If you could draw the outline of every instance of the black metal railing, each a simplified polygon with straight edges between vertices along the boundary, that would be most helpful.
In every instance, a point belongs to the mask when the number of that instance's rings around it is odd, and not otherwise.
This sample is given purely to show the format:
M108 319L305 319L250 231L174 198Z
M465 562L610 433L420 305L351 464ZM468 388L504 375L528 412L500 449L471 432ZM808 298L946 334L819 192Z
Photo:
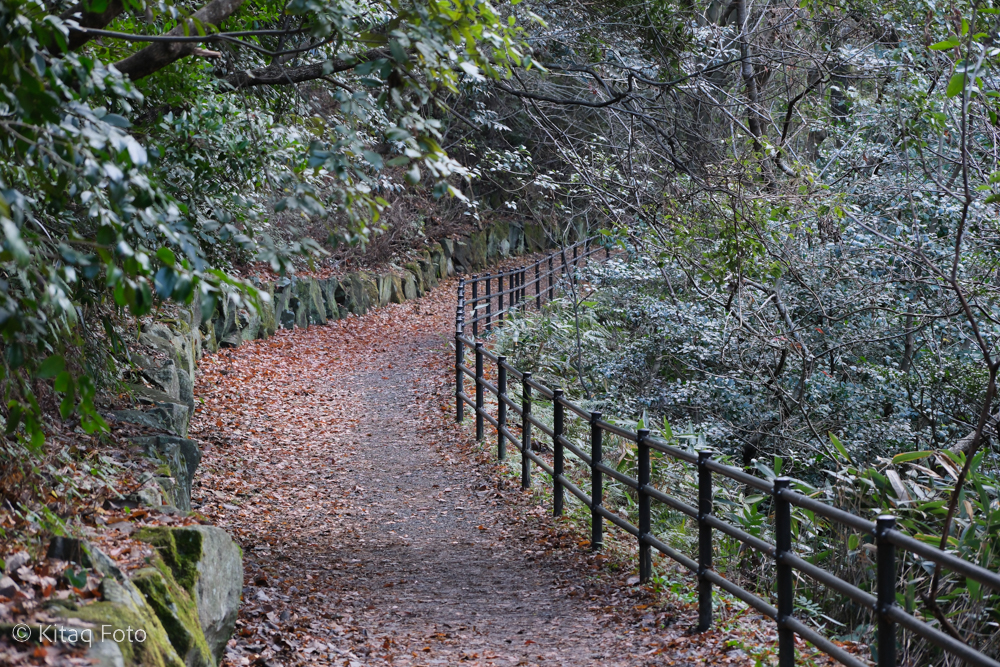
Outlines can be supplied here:
M601 413L589 411L566 399L562 390L547 387L492 353L477 339L479 321L488 332L505 314L525 304L526 290L534 284L536 305L553 297L557 277L574 280L579 262L605 249L588 239L526 267L460 282L455 336L457 421L463 421L466 404L474 409L477 440L485 438L485 422L495 427L499 460L505 459L508 441L521 453L521 487L531 487L532 463L551 477L554 515L562 515L566 490L591 510L592 549L602 548L604 520L635 537L638 543L640 580L647 581L652 575L652 548L684 566L698 576L700 632L712 626L712 590L716 585L777 622L779 666L793 666L796 634L844 665L862 667L865 663L795 617L794 570L872 611L877 619L876 644L878 667L896 667L896 630L899 625L969 664L986 667L1000 667L999 662L911 614L896 604L897 549L902 549L1000 592L1000 575L917 540L896 529L894 516L880 516L873 522L794 491L787 476L768 481L713 460L711 451L688 452L651 435L649 430L631 431L604 420ZM796 555L792 546L791 506L796 506L873 538L877 550L875 596ZM773 559L776 567L777 607L721 576L712 566L713 536L716 530ZM769 543L713 516L713 472L772 496L775 544ZM696 508L651 486L651 450L698 467L698 503ZM698 559L686 556L658 539L651 531L652 500L694 519L698 526ZM602 448L604 434L611 434L637 443L637 480L604 463ZM638 494L638 526L603 506L604 477L610 477L633 489ZM567 414L588 421L591 430L589 454L564 436ZM564 468L567 451L590 468L591 486L589 495L566 476ZM532 414L534 392L553 403L553 425L551 429ZM552 441L553 466L531 450L533 428ZM520 438L508 429L508 410L520 416ZM521 382L521 403L507 396L510 379ZM484 365L488 361L497 367L498 384L494 385L485 378ZM487 391L497 398L496 417L486 411L484 398ZM475 351L474 370L465 365L465 349ZM465 393L465 376L475 381L474 398ZM473 326L473 339L464 336L467 325ZM488 287L494 278L499 279L495 293ZM475 315L466 321L467 304ZM471 283L472 300L464 299ZM533 266L535 279L525 281ZM480 294L477 284L488 285Z
M605 259L610 256L610 246L597 244L599 237L594 236L547 255L531 264L521 266L494 274L490 273L481 274L459 280L459 305L471 315L464 323L471 327L473 336L478 337L481 326L485 333L491 331L495 323L502 322L510 312L533 305L538 309L552 298L561 280L575 281L578 269L582 268L596 255L603 253Z

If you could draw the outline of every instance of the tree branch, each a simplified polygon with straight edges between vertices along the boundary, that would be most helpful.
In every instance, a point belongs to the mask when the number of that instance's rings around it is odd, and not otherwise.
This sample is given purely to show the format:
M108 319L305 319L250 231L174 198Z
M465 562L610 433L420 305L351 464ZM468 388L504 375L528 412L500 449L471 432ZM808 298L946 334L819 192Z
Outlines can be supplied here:
M84 11L84 3L78 3L59 16L65 22L73 22L80 27L98 29L107 26L123 11L124 7L121 0L110 0L104 12L98 13ZM70 51L76 50L92 39L95 35L75 28L71 25L69 30L68 47Z
M289 85L317 79L321 79L332 74L350 70L361 63L389 56L388 52L381 49L373 49L357 55L352 63L341 59L333 59L296 67L283 67L279 65L274 65L253 70L247 70L228 75L224 80L235 89L267 85Z
M172 42L156 42L118 62L114 65L122 74L133 80L141 79L163 68L184 57L192 55L198 47L196 42ZM241 5L244 0L214 0L203 7L188 20L170 31L166 36L177 37L186 37L197 32L196 24L217 26L234 13Z

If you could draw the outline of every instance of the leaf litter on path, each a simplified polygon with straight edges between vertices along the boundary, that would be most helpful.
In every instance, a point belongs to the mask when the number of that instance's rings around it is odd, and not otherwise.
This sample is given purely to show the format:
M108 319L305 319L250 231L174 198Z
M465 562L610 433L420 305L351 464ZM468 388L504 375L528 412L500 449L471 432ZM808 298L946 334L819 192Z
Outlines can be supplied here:
M196 510L234 534L244 552L245 584L236 634L226 651L226 665L607 665L769 664L774 626L743 610L725 609L727 630L695 635L696 613L691 607L628 582L631 571L611 567L613 559L590 553L582 536L512 486L454 418L453 332L455 283L452 279L419 300L381 308L363 316L291 331L205 357L199 366L198 407L190 432L205 449L201 472L193 493Z

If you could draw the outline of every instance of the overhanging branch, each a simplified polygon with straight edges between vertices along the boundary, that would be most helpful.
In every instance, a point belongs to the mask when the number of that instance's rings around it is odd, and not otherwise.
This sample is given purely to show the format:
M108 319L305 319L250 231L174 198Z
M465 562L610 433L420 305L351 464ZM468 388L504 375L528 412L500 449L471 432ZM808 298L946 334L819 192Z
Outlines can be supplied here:
M389 57L388 52L381 49L373 49L357 55L353 61L349 61L341 59L333 59L296 67L285 67L278 65L238 72L225 77L225 81L235 89L239 89L258 86L289 85L322 78L331 74L347 71L352 69L361 63L381 58Z

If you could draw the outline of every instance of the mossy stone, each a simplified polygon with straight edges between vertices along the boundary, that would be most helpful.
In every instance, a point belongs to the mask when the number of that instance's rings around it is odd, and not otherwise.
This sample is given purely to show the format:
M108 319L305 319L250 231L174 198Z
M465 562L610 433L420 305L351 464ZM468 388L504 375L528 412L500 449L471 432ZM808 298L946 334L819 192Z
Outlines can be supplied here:
M488 234L486 231L474 232L470 237L471 255L471 269L477 269L485 266L487 262L487 254Z
M391 303L402 304L406 299L403 278L399 275L393 273L390 277L391 281L391 290L390 299Z
M343 315L337 302L337 294L340 284L336 277L330 277L320 281L320 285L326 310L328 320L334 320L341 319Z
M403 293L406 300L416 299L418 297L417 288L416 276L409 271L405 271L403 279Z
M297 312L297 324L304 328L311 324L327 324L327 313L322 291L318 280L314 278L302 278L295 284L295 293L299 300L300 315ZM303 324L298 323L303 320Z
M365 293L367 303L366 310L375 307L379 304L379 291L377 283L376 276L368 273L359 273L361 283Z
M154 546L165 564L170 568L173 578L186 590L193 592L198 576L198 562L202 555L202 536L200 532L191 529L162 527L146 527L135 534L135 538Z
M448 274L447 269L447 258L440 243L436 243L428 247L428 253L432 264L434 268L436 278L440 280L446 278Z
M527 223L524 228L524 239L526 248L528 252L540 252L546 249L549 245L546 232L542 225L535 223Z
M426 290L422 271L419 262L407 262L404 267L409 273L413 275L415 284L415 293L418 298L424 294Z
M133 582L146 598L147 603L157 615L172 646L188 667L214 667L215 662L201 629L197 606L193 593L180 586L172 575L172 568L168 568L161 559L152 559L153 567L145 568L131 575Z
M277 320L275 306L275 288L273 283L267 283L263 286L262 291L267 293L270 298L266 301L261 301L258 310L260 318L260 324L258 332L258 338L265 339L274 335L277 329Z
M116 629L127 633L128 627L134 631L141 628L147 635L144 642L129 642L126 635L124 641L116 642L121 652L125 665L148 667L186 667L171 643L166 632L152 608L143 600L140 608L136 610L118 600L109 600L101 601L82 606L75 610L67 609L60 609L57 614L65 618L75 618L93 624L95 640L104 637L113 641ZM102 585L102 594L112 587ZM121 590L121 586L113 582L114 586ZM105 594L104 598L113 597Z
M506 255L510 246L509 240L510 230L510 224L506 221L496 221L489 227L487 254L488 258L492 259L497 257Z
M435 267L430 258L429 253L422 253L421 257L417 260L422 274L426 291L438 286L439 283Z
M378 300L377 302L379 306L384 306L391 302L392 290L392 274L383 274L376 277Z

